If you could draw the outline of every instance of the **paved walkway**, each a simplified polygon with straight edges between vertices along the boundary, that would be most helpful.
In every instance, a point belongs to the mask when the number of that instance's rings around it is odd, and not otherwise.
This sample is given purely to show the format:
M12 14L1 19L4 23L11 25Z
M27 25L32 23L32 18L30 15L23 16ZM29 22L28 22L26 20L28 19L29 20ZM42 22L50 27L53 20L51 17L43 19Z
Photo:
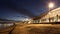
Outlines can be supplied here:
M25 24L21 25L17 25L13 31L12 34L60 34L60 24Z

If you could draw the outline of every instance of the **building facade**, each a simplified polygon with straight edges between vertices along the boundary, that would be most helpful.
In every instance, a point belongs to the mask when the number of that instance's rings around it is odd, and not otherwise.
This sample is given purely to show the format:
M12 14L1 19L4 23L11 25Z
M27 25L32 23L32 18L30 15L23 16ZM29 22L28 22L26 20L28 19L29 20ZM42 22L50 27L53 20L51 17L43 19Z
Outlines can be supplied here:
M60 7L58 8L57 8L48 12L48 13L41 18L36 20L33 20L33 23L38 23L49 22L60 22Z

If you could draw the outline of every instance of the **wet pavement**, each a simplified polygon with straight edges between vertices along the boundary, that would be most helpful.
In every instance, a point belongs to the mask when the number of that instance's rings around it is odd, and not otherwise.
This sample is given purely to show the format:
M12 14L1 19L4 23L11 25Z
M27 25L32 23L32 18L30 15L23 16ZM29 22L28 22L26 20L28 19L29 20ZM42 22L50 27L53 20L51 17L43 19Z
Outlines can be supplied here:
M18 24L20 25L17 24L15 28L14 28L10 34L55 34L60 34L60 24ZM6 33L7 34L8 34L10 33ZM1 33L0 32L0 34L1 34ZM5 33L4 33L4 34L5 34Z

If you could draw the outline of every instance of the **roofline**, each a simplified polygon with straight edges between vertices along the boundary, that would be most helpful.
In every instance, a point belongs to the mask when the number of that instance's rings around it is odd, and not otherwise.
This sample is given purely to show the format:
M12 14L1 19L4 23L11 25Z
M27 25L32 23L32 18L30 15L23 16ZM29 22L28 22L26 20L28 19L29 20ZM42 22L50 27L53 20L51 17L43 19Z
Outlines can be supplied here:
M34 17L33 20L40 19L44 16L48 14L49 11L45 12L43 15L42 15ZM50 11L55 11L59 9L60 9L60 7L52 9Z

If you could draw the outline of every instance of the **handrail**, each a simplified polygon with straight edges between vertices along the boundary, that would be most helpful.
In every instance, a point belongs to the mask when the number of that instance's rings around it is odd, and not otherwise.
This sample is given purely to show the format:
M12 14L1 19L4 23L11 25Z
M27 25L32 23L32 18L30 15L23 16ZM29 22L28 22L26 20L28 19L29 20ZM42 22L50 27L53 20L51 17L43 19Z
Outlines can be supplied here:
M4 30L6 31L2 30L1 29L0 33L3 33L8 32L10 34L11 34L11 33L14 29L16 25L15 26L15 22L14 25L6 29Z

